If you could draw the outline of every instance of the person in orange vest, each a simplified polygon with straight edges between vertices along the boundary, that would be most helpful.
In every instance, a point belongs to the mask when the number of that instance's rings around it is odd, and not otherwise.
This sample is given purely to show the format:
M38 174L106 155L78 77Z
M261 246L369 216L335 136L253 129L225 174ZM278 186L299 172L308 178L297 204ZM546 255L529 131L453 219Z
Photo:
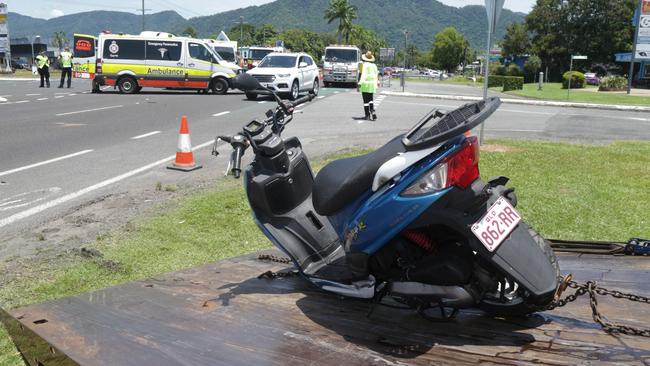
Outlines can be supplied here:
M375 64L375 58L370 50L368 51L361 57L363 61L362 66L361 76L358 83L359 89L361 91L364 105L365 119L373 121L377 119L376 113L374 107L373 97L378 85L378 70Z

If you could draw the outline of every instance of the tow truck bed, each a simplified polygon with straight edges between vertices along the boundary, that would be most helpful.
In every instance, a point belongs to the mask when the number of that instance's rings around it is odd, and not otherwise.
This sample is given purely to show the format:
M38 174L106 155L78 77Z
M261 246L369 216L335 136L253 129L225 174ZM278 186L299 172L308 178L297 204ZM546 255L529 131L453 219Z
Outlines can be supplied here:
M609 362L630 365L650 364L650 341L642 337L607 335L591 318L591 312L586 296L562 308L521 319L511 320L489 318L478 311L461 311L456 320L446 323L436 323L425 320L409 310L400 310L379 306L367 319L368 303L339 297L319 291L300 278L257 279L262 272L282 270L286 265L259 261L256 254L221 261L200 267L167 274L152 279L133 282L106 289L0 313L2 320L25 359L31 366L50 365L135 365L332 365L529 364L568 365ZM595 279L602 287L650 295L650 262L647 258L615 256L567 254L559 256L563 273L572 272L578 282ZM611 320L642 326L650 320L650 306L624 300L599 297L599 309Z

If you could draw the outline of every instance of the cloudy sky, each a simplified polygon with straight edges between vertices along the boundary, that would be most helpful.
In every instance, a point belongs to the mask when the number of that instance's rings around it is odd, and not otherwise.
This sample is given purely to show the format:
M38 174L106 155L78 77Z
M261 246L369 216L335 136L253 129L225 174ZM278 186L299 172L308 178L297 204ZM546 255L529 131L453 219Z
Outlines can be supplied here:
M142 0L0 0L8 4L9 11L39 18L49 18L91 10L109 10L135 12L142 7ZM145 0L145 7L154 12L165 10L175 10L186 18L207 15L252 5L258 5L267 3L274 0L236 0L216 1L194 0ZM526 13L530 11L536 0L505 0L504 7L512 10ZM471 4L484 4L484 0L438 0L446 4L459 7Z

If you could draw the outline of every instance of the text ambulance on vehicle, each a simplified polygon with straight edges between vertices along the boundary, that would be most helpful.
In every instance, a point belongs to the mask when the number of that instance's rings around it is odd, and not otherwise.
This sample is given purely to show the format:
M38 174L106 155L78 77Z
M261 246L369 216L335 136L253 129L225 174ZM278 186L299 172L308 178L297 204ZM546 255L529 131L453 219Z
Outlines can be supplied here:
M102 85L116 86L121 93L136 93L144 87L152 87L199 90L199 92L211 90L217 94L225 94L231 85L232 80L240 70L239 66L224 62L218 54L202 40L185 37L177 37L169 33L155 32L143 32L139 35L101 34L97 39L96 56L93 80L93 92L97 92ZM83 59L76 57L72 63L78 63L78 69L82 71Z

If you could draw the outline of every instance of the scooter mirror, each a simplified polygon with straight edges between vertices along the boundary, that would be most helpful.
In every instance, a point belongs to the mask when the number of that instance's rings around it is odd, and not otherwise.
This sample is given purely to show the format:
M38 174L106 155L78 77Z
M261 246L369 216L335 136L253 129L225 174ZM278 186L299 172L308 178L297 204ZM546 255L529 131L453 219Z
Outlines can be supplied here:
M233 85L234 87L243 91L250 91L255 90L261 88L261 84L252 76L246 73L242 73L236 77L233 81Z

